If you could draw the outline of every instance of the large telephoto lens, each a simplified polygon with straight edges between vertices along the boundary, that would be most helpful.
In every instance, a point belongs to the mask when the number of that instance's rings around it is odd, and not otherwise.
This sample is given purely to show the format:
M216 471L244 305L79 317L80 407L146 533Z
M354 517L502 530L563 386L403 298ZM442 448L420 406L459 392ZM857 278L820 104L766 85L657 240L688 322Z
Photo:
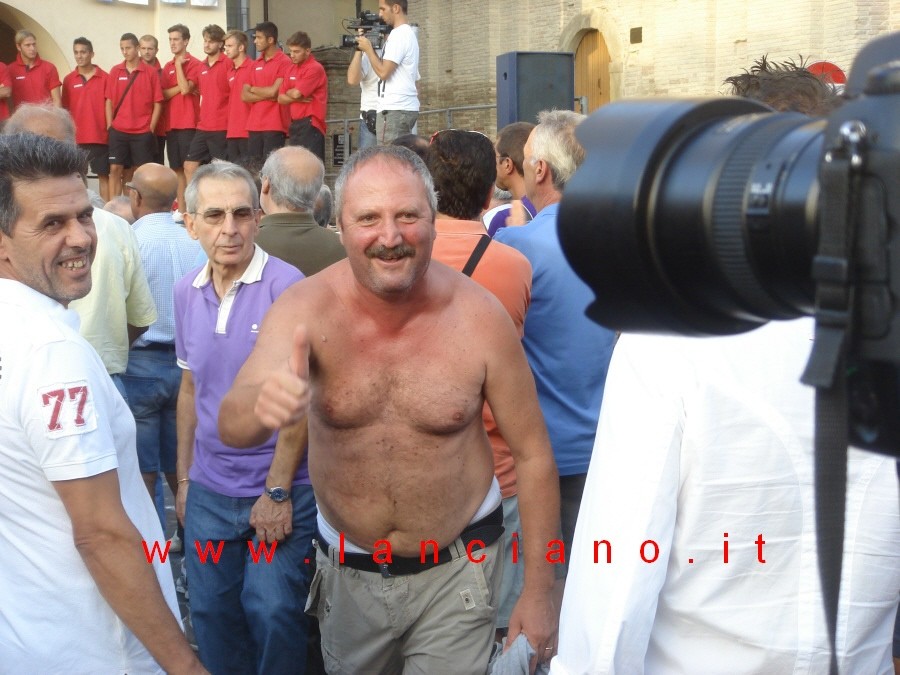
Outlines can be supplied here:
M817 244L818 167L821 158L825 123L794 113L774 113L761 104L744 99L722 98L707 100L641 100L618 102L603 107L580 125L576 134L587 152L585 161L566 186L560 211L559 234L563 250L576 272L595 291L596 299L587 312L593 320L616 330L694 335L720 335L748 331L772 319L786 319L812 313L814 296L811 267Z

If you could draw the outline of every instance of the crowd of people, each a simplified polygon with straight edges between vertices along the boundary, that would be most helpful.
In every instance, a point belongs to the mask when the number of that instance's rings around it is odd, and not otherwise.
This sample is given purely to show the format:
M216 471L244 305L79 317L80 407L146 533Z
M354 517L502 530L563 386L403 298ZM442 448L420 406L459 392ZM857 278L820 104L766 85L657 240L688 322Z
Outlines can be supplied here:
M270 152L287 144L306 147L324 161L325 116L328 91L325 69L314 57L309 36L300 30L286 39L287 55L278 43L278 28L273 22L261 22L254 30L257 59L248 58L248 34L238 30L226 31L213 23L202 30L203 59L190 54L191 31L183 24L172 25L167 32L172 59L162 65L158 57L160 41L153 35L122 34L119 45L124 60L105 70L94 62L93 43L83 36L73 41L75 69L61 80L55 65L40 58L34 34L23 29L16 33L17 59L7 67L0 63L0 98L10 99L0 105L0 121L24 103L51 103L67 109L75 120L77 146L89 153L91 171L98 177L100 196L106 201L122 195L133 172L146 162L167 163L178 175L177 202L183 211L185 186L197 168L215 158L243 164L261 163Z
M797 382L811 333L807 320L773 325L744 336L696 342L683 338L620 336L585 315L594 293L566 262L556 231L564 189L586 156L575 132L584 115L556 109L499 130L495 140L475 130L443 129L429 139L415 136L418 47L402 2L381 1L380 14L392 30L381 54L361 35L347 78L361 87L361 148L345 161L332 193L323 182L325 75L304 32L292 34L283 53L273 23L255 27L256 60L246 58L246 35L211 25L203 30L205 60L191 56L186 26L169 28L172 61L160 67L155 37L122 35L123 62L106 72L94 64L90 40L74 40L76 69L61 82L25 31L15 36L24 78L0 79L13 111L0 137L0 544L10 562L0 575L0 670L64 673L452 673L825 672L828 652L816 565L812 478L812 397ZM860 451L851 455L838 659L844 673L890 673L892 629L900 590L900 505L895 462ZM184 636L158 498L161 478L171 487L185 551L187 602L197 652ZM770 78L765 66L735 83L772 85L783 108L815 113L791 88L833 105L833 89L802 71ZM101 179L102 210L92 205L85 181L88 163Z

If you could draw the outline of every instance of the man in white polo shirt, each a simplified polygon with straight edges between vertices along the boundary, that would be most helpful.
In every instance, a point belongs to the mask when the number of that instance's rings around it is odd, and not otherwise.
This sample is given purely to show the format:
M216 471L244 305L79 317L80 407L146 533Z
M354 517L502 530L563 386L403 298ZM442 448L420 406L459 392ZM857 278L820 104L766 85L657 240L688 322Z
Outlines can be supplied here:
M97 239L82 175L83 158L75 145L40 136L19 134L0 138L0 436L0 550L4 551L0 583L0 653L9 672L79 672L204 673L182 632L170 569L155 556L149 565L141 542L151 548L163 535L137 468L134 422L97 354L78 333L78 316L67 308L70 301L85 296L91 287L91 270Z

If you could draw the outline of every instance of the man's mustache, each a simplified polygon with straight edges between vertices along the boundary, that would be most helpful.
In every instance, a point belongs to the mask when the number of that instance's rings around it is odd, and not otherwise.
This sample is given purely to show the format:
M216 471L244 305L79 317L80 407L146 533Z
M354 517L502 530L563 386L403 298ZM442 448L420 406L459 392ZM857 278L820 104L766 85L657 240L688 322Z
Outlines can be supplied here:
M378 258L384 260L393 260L400 259L404 257L414 257L416 253L415 248L406 244L401 244L395 247L388 247L381 245L371 247L366 250L367 257L372 258Z

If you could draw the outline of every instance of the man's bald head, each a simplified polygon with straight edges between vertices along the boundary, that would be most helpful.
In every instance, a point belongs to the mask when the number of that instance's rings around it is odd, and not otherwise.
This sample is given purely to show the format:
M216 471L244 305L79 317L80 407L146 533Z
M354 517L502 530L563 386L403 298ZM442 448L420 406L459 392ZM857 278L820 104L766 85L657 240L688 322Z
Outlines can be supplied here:
M288 146L271 153L260 171L260 176L263 182L263 205L267 214L285 212L307 211L312 212L316 200L324 180L324 166L317 156L305 148L298 146Z
M135 217L139 218L151 213L170 212L177 194L178 180L176 173L171 169L162 165L154 163L140 165L135 171L131 184L132 188L132 207ZM136 190L137 195L133 194Z
M9 135L23 133L30 133L51 138L75 145L75 126L72 118L68 111L50 104L23 104L18 106L13 114L7 121L3 131L4 135Z

